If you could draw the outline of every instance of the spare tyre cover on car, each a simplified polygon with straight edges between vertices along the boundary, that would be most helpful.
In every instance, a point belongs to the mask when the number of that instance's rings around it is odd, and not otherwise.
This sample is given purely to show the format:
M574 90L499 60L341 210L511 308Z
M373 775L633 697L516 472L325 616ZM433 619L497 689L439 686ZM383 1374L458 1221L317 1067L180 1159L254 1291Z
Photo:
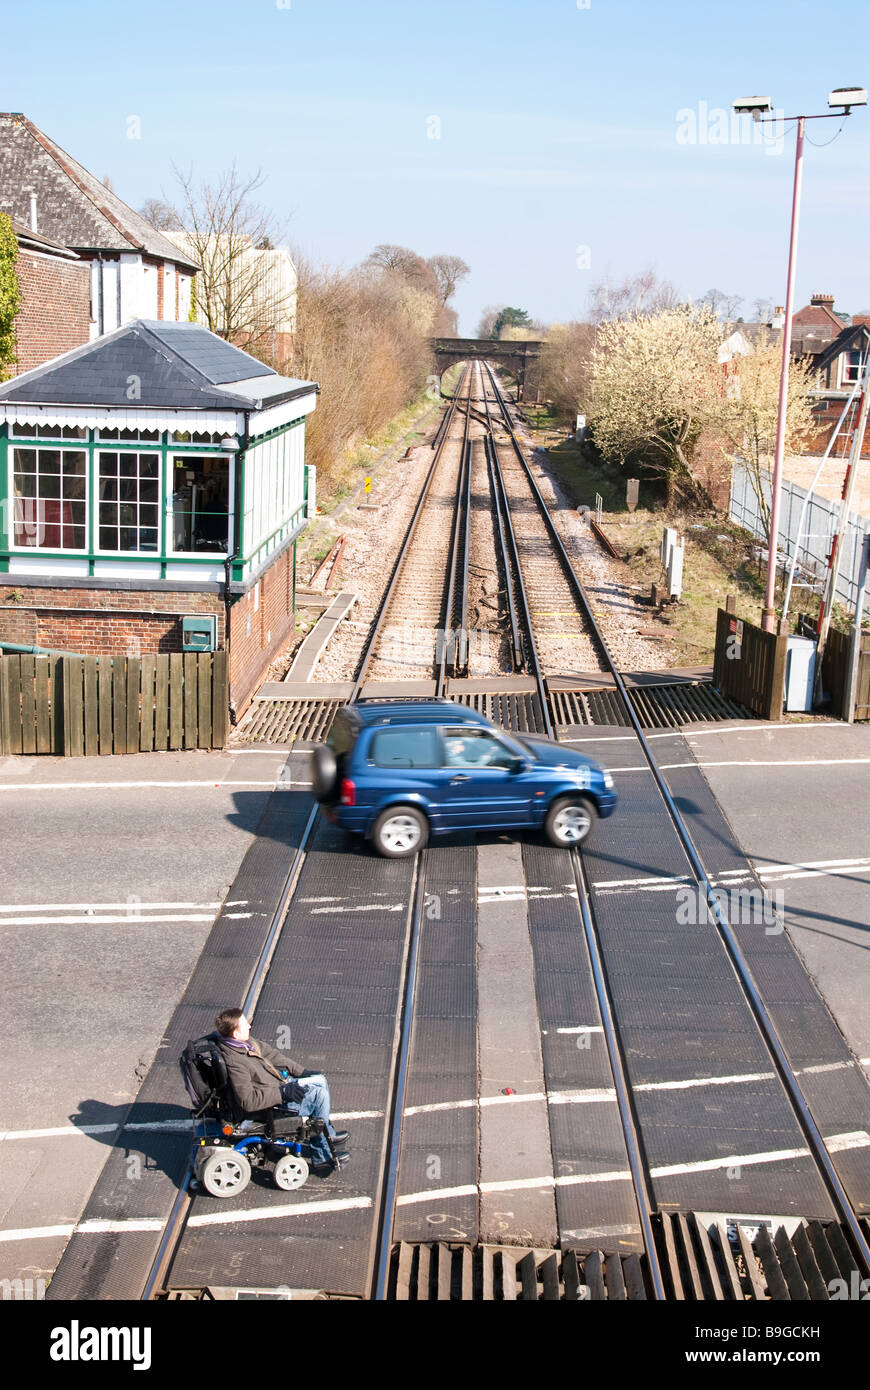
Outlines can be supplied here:
M318 802L327 802L333 798L337 784L337 763L335 753L328 745L319 745L312 754L312 778L314 793Z

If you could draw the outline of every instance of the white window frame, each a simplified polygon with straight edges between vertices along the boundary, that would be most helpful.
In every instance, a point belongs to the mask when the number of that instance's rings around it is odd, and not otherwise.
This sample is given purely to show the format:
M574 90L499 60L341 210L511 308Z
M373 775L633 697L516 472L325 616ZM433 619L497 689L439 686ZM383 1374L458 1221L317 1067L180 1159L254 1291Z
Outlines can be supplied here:
M170 557L191 557L218 564L229 556L232 539L235 476L234 457L215 448L210 451L185 452L185 445L170 445L166 452L167 466L165 532L165 556ZM228 503L227 548L221 551L176 550L174 544L174 509L172 488L174 479L176 461L179 457L188 458L192 461L220 457L225 460L228 470Z
M130 556L137 556L159 562L162 553L162 528L165 523L163 513L163 485L160 446L145 444L131 448L117 448L117 442L107 440L94 449L94 474L97 491L94 510L94 522L93 553L101 557L124 558ZM118 548L106 549L100 545L101 522L100 515L101 502L100 493L101 472L100 461L104 454L114 454L120 458L125 455L144 455L155 456L157 460L157 499L156 504L157 514L157 547L153 550L123 550ZM137 531L142 529L138 522L138 509L141 504L137 501ZM119 509L122 504L119 497L115 502ZM115 530L120 527L120 514Z
M86 441L67 441L65 445L62 440L45 439L38 441L11 440L8 451L7 472L7 495L11 504L9 539L10 552L23 555L57 555L88 556L88 547L90 484L88 465L88 447ZM59 546L22 545L15 542L15 509L18 499L15 493L15 455L21 449L35 450L37 454L42 450L51 449L55 451L84 453L85 457L85 518L84 525L85 545L79 548ZM61 463L61 498L44 500L62 500L62 467Z

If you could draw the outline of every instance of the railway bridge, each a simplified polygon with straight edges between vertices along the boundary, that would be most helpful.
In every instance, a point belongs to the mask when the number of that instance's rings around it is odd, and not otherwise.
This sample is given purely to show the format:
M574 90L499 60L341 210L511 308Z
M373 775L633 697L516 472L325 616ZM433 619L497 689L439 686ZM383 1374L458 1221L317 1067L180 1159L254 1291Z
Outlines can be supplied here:
M440 337L431 340L439 379L449 367L459 362L485 359L506 367L517 381L517 399L537 404L540 397L540 364L543 341L536 341Z

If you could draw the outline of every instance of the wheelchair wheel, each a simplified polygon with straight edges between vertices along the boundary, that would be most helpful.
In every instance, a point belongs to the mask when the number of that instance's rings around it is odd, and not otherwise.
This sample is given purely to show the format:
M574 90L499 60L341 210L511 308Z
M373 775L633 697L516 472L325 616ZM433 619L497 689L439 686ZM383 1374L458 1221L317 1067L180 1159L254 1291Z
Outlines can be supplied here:
M251 1176L251 1166L246 1154L223 1147L211 1150L209 1156L199 1167L197 1175L204 1188L210 1195L220 1198L238 1195L246 1188Z
M282 1190L292 1190L300 1187L307 1181L310 1169L307 1160L303 1157L288 1152L275 1164L274 1173L275 1186Z

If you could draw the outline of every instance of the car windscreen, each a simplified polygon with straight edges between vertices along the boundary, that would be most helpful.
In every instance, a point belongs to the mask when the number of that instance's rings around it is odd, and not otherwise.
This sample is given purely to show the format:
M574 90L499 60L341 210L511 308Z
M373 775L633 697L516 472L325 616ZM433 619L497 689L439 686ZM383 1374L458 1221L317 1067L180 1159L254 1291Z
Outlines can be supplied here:
M372 740L369 758L377 767L400 769L433 768L439 766L439 750L435 728L397 728L377 732Z

